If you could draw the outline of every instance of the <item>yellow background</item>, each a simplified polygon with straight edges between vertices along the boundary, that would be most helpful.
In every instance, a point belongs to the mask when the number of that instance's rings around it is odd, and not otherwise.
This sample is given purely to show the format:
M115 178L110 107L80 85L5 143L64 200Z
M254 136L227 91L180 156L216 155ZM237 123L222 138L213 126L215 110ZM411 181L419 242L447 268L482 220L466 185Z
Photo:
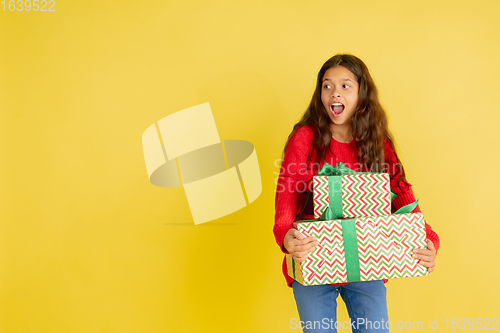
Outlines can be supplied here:
M499 0L463 1L146 1L56 1L55 12L0 12L0 332L290 332L290 319L298 317L292 293L281 274L282 255L272 235L276 166L288 134L310 100L317 72L324 60L339 52L352 52L367 63L378 85L404 165L427 219L442 239L435 273L424 278L394 280L387 283L390 321L439 321L439 330L445 330L444 319L500 317L498 279L499 195L499 160L500 86L500 4ZM148 182L140 138L145 128L171 113L209 101L221 139L248 140L255 145L264 186L261 196L248 207L216 221L194 226L183 188L158 188ZM342 304L339 319L348 318Z

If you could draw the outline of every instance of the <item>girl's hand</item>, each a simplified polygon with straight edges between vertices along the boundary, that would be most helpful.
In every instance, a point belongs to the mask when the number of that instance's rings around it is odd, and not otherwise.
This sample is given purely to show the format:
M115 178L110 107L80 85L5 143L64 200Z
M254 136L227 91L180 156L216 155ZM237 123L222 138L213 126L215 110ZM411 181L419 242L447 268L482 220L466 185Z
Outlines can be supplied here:
M427 249L417 249L413 250L413 258L418 259L420 259L419 264L425 267L428 267L428 271L429 273L433 271L435 266L436 252L436 250L431 240L427 240Z
M291 254L293 258L300 262L306 260L309 254L309 253L313 251L315 246L319 244L319 241L314 237L306 237L297 230L292 228L285 235L283 243L286 250Z

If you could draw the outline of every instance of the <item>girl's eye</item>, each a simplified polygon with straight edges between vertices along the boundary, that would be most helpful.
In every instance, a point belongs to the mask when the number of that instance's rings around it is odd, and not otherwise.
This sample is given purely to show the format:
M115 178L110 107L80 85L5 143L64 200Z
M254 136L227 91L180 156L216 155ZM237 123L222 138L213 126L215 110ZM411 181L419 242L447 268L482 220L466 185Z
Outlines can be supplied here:
M330 89L331 87L331 86L327 84L325 85L324 86L325 89Z
M349 88L350 86L346 84L345 85L344 83L343 88Z

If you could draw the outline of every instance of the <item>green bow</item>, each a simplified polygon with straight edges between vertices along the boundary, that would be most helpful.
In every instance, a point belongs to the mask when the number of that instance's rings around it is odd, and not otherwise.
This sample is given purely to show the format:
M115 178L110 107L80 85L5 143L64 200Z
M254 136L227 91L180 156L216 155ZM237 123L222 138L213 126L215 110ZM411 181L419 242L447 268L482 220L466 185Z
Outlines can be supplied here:
M317 175L320 176L328 176L341 175L354 174L367 173L365 172L357 172L353 170L346 167L344 163L338 162L336 167L333 166L328 163L325 163L319 171Z

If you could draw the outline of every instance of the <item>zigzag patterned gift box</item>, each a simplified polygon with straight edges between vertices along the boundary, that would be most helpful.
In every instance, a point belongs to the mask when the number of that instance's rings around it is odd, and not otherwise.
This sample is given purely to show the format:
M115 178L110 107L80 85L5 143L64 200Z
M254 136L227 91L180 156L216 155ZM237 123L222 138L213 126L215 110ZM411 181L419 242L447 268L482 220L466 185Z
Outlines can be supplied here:
M388 173L355 173L357 174L335 175L319 175L313 177L313 185L314 217L319 219L329 209L332 215L327 215L328 219L341 218L351 218L372 216L389 215L391 214L390 178Z
M426 235L424 218L422 213L410 213L385 216L366 217L353 219L319 221L320 220L307 220L294 223L295 227L305 236L314 236L319 240L319 244L304 262L300 263L287 254L287 260L288 274L303 285L314 285L374 280L422 276L429 274L426 268L418 264L418 260L412 258L412 251L416 248L426 248Z

